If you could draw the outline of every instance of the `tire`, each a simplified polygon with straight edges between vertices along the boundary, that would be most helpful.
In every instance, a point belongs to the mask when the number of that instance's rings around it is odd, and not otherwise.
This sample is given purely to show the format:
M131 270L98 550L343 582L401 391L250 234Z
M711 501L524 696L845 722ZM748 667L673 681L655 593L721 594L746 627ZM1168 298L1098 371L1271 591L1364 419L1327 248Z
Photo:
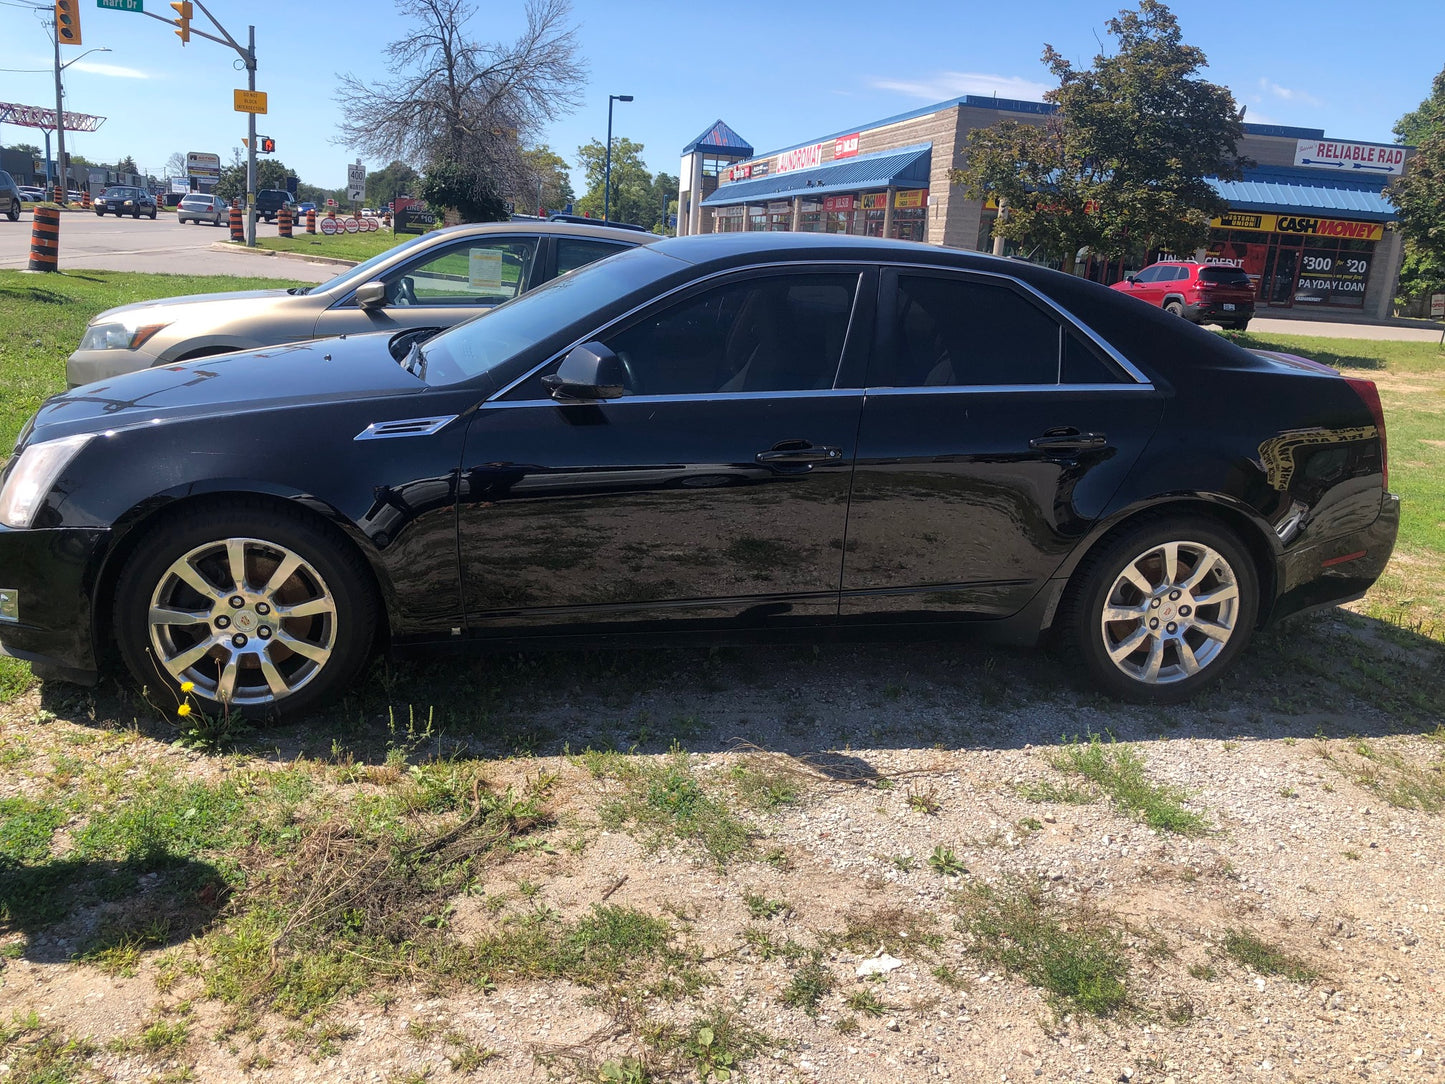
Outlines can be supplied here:
M104 214L104 210L97 209L95 213L97 217L103 217Z
M125 665L142 685L164 685L179 702L181 681L195 683L190 696L208 713L229 709L253 720L293 715L327 700L353 681L372 650L377 622L377 602L364 561L344 540L300 512L241 497L220 508L197 510L162 524L142 538L120 574L115 599L115 633ZM284 562L292 569L279 585L269 581ZM277 620L282 605L304 612ZM151 620L159 612L183 620ZM233 570L239 560L241 587Z
M1164 311L1178 317L1183 317L1183 304L1177 301L1166 302L1163 307Z
M1236 321L1232 326L1233 329L1243 332L1247 330L1250 322L1247 318L1246 320Z
M133 209L132 215L135 220L138 220L140 217L140 212L139 208Z
M149 217L153 221L157 220L158 212L156 209L153 209Z
M12 199L10 208L7 213L10 221L14 222L19 220L21 213L21 204L19 201Z
M1067 648L1076 654L1094 683L1116 698L1141 703L1178 703L1226 674L1251 637L1259 607L1258 575L1249 552L1234 534L1209 520L1193 516L1170 517L1152 517L1103 540L1077 569L1059 615ZM1172 551L1174 568L1171 576L1167 565Z

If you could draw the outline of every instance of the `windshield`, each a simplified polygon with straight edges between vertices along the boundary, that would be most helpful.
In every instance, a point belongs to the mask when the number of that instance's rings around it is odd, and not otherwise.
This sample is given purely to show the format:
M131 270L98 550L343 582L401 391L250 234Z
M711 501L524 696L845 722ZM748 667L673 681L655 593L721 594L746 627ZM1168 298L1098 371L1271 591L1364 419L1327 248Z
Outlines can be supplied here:
M1199 275L1200 281L1220 284L1248 286L1250 282L1247 274L1241 269L1229 267L1208 267L1201 269Z
M423 350L428 384L454 384L490 372L533 346L544 346L550 351L560 350L574 339L611 318L618 302L681 266L672 259L641 246L604 259L567 274L426 341Z
M327 293L349 290L369 280L372 270L405 250L413 248L428 240L429 235L423 234L393 247L356 266L344 271L334 278L314 288L314 291Z

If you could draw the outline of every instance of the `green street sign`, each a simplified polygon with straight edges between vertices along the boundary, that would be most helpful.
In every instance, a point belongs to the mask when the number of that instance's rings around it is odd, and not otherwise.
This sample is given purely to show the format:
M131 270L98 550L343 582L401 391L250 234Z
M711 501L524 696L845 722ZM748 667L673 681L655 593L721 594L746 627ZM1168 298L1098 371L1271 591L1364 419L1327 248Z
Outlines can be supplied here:
M143 0L97 0L97 6L102 9L109 9L130 12L143 13Z

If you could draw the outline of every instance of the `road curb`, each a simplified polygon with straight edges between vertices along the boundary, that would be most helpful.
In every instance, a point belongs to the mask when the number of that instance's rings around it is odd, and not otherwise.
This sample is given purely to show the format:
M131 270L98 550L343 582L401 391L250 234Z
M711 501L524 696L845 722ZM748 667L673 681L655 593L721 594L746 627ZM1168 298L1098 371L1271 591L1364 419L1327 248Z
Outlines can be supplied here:
M319 264L347 267L354 267L360 262L333 257L317 256L294 252L286 252L238 246L230 242L214 242L208 246L211 251L242 253L248 255L270 257Z

